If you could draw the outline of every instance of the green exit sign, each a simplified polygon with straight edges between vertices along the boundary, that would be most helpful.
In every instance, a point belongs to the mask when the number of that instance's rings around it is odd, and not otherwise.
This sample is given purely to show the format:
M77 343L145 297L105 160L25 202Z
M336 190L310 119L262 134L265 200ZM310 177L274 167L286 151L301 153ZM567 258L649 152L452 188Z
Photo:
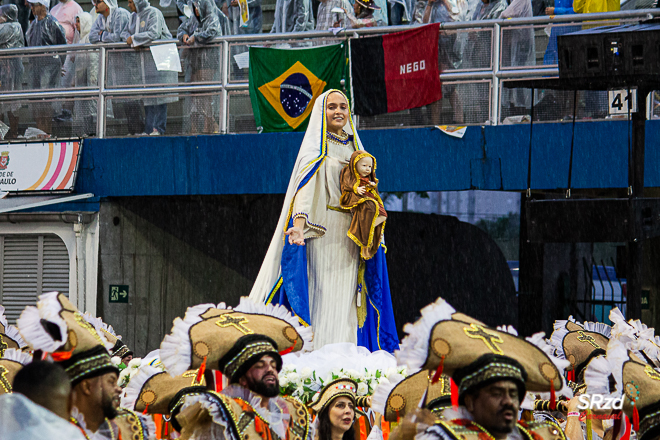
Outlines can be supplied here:
M641 302L641 308L642 310L646 310L650 309L649 298L650 294L650 290L646 289L642 289Z
M109 303L128 303L129 285L109 285Z

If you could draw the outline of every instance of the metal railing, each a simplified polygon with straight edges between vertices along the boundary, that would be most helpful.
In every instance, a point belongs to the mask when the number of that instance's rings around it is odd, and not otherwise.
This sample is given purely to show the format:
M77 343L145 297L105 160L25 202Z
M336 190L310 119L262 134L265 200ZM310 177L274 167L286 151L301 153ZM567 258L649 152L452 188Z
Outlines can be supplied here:
M149 68L153 63L148 47L136 51L124 44L73 45L8 49L0 50L0 70L22 76L9 87L6 78L0 86L0 118L19 125L18 133L40 121L52 126L50 134L56 137L122 137L137 133L128 129L142 117L142 106L157 103L168 103L167 135L256 132L248 91L248 69L239 67L235 56L248 51L249 46L292 47L309 47L350 41L364 36L379 35L406 30L408 26L345 30L334 36L326 31L289 34L258 34L222 37L205 46L179 47L184 72L166 75ZM660 10L653 9L605 13L441 24L440 45L452 52L449 61L440 57L443 100L423 108L357 119L358 127L363 129L411 127L443 124L490 125L527 122L532 100L539 106L542 121L560 121L570 115L573 109L573 93L538 91L532 96L530 90L503 88L505 81L557 76L556 35L588 27L638 22L660 15ZM602 110L602 92L580 92L577 119L601 119L608 116ZM68 84L43 81L43 74L68 63L72 68L97 66L96 72L76 72ZM522 63L512 54L522 43L533 44L527 61ZM68 109L72 118L52 119L63 109ZM653 117L653 106L649 105L649 117ZM155 45L177 41L156 41ZM76 63L77 56L86 62Z

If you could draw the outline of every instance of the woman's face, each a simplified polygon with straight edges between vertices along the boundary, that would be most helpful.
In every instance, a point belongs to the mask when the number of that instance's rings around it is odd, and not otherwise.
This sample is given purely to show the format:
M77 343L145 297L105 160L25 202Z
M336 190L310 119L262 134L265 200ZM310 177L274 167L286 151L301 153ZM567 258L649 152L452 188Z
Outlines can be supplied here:
M360 4L357 3L357 1L353 4L354 12L357 16L358 15L360 14L362 9Z
M327 124L328 130L334 133L341 133L341 131L346 124L349 116L348 103L342 94L338 93L331 93L328 97L326 102Z
M339 430L343 433L347 431L351 428L355 415L354 406L353 402L347 397L337 397L330 405L329 410L329 419L333 429Z

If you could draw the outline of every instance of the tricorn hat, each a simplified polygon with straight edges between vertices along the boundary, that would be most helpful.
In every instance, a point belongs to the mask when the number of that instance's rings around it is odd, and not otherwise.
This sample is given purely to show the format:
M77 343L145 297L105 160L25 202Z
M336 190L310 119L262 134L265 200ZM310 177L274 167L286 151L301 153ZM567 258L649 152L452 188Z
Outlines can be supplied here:
M26 344L15 326L9 325L4 314L5 308L0 304L0 357L2 357L5 350L8 349L22 349L26 347Z
M574 371L575 382L581 382L580 377L583 370L592 358L601 354L605 354L611 331L611 327L603 323L591 322L580 323L574 320L572 316L569 316L568 320L559 320L554 322L554 330L549 341L555 348L555 355L561 359L567 359L571 365L567 367L567 371Z
M32 356L17 349L13 348L9 348L4 351L4 355L0 357L0 395L12 392L13 379L21 368L28 363L32 361Z
M96 331L104 336L112 346L110 350L110 356L122 358L134 354L123 341L121 336L117 335L113 327L107 324L99 317L94 317L90 314L86 312L83 315L86 320L96 329Z
M275 358L281 368L280 354L311 349L312 332L310 327L305 327L283 306L256 304L244 296L236 309L229 308L223 303L219 305L206 304L190 307L183 319L176 318L170 334L165 336L160 348L161 359L167 370L173 376L182 375L186 370L197 369L204 365L219 369L233 381L245 372L245 366L253 364L257 359L266 354L276 354Z
M21 334L31 347L51 354L53 360L59 362L68 374L73 386L84 379L98 376L113 371L118 372L118 368L112 363L108 350L109 343L103 334L98 333L94 327L86 321L82 314L68 299L63 293L51 292L39 296L37 307L29 306L23 311L17 322Z
M179 376L173 377L161 369L147 364L140 367L125 389L121 402L122 407L141 413L169 415L177 401L186 393L203 391L207 389L204 375L198 376L198 371L192 370L186 372Z
M498 377L511 379L519 383L524 383L525 390L539 392L556 392L571 393L564 386L562 361L548 355L533 343L509 333L478 324L452 320L454 309L440 298L433 304L422 310L422 317L414 324L407 324L403 329L409 335L402 341L401 350L397 354L398 362L407 364L410 371L430 370L443 373L452 377L459 388L459 397L471 389L488 384ZM524 397L524 388L520 398Z
M424 398L423 407L434 409L451 405L451 385L450 378L443 374L436 383L431 383L428 370L424 370L398 381L378 385L374 391L372 398L372 409L384 415L386 421L394 422L418 408Z

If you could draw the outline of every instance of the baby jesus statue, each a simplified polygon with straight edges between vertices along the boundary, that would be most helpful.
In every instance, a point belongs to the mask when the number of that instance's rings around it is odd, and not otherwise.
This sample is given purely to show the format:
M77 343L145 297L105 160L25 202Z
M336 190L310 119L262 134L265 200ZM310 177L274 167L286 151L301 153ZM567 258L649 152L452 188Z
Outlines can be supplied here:
M384 206L377 189L378 180L375 175L376 163L375 158L364 150L358 150L352 154L349 164L342 169L340 177L340 183L342 194L340 200L340 206L352 213L352 220L347 235L360 247L362 259L368 260L376 254L380 245L382 234L387 216Z

